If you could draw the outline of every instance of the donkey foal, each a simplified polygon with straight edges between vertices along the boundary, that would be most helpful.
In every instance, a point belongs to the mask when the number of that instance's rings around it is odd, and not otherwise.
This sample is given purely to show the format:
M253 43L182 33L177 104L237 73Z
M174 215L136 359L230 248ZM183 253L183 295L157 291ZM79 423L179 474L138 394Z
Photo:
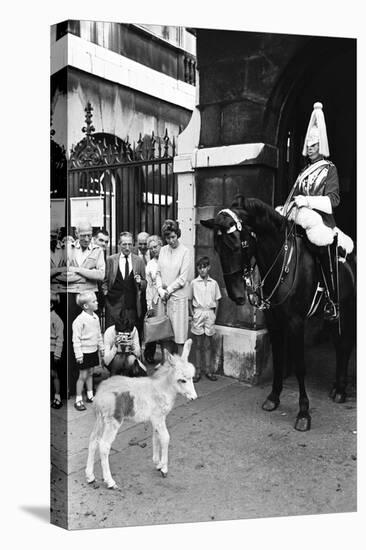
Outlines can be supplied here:
M165 363L159 367L152 376L141 378L130 378L122 376L113 376L102 382L99 386L94 400L97 418L89 440L89 449L86 470L86 478L89 483L95 482L94 469L94 458L98 443L103 476L108 488L118 488L111 474L109 464L109 452L117 433L125 418L138 422L152 421L153 433L152 439L153 447L153 462L164 477L168 474L168 449L170 437L166 425L166 417L173 407L176 396L179 392L190 400L195 400L197 396L192 379L195 373L195 367L187 361L192 343L191 338L185 342L181 357L166 352L167 357Z

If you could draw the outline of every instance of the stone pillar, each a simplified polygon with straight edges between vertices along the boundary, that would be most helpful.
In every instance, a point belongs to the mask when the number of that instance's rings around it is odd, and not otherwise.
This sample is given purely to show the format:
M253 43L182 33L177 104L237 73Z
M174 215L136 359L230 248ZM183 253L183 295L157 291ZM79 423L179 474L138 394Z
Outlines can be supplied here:
M262 373L271 361L269 337L265 325L263 313L253 308L247 303L242 306L237 306L228 298L218 255L214 252L212 232L199 224L200 220L214 217L221 208L229 207L235 195L240 193L247 197L258 197L271 204L273 203L275 172L278 161L277 148L264 143L246 143L219 147L201 148L194 151L192 161L196 176L196 236L195 249L196 255L209 255L212 264L211 275L218 281L223 297L221 301L217 318L217 352L216 365L222 373L252 384L258 383Z
M181 238L181 242L190 249L193 261L191 275L191 280L194 276L194 266L195 226L196 222L195 213L196 196L195 175L194 169L192 163L192 152L198 149L200 133L200 112L196 106L193 111L191 119L188 125L182 133L178 136L177 143L177 148L178 154L174 159L173 171L177 175L178 197L178 219L182 233ZM196 96L197 101L199 91L197 77Z
M263 143L238 144L219 147L200 148L199 143L201 128L201 118L199 109L195 107L190 123L178 139L178 154L174 160L174 171L177 175L178 185L178 217L182 231L181 241L190 248L194 259L202 255L210 256L211 263L211 275L218 281L222 294L217 320L217 333L215 337L215 348L214 361L217 372L253 384L258 382L261 374L271 361L269 338L265 327L263 315L249 305L237 306L228 298L219 259L214 250L212 232L200 225L200 220L213 217L222 208L229 206L235 194L242 193L247 196L255 196L273 204L275 171L278 163L277 148ZM194 278L194 264L190 275ZM259 191L257 181L262 182Z

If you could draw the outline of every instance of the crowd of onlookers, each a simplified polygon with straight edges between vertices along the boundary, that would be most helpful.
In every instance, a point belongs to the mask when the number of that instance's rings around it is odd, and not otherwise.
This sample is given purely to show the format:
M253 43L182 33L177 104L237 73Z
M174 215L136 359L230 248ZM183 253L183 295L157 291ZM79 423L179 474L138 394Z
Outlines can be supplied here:
M178 222L167 219L163 224L160 236L142 232L137 235L135 247L132 233L126 231L119 234L119 250L117 254L107 255L109 236L107 231L99 230L93 235L91 224L83 223L77 227L75 239L68 235L59 241L59 229L51 229L51 375L53 383L53 397L51 406L59 409L62 405L62 397L76 395L74 407L79 411L85 410L84 401L93 402L93 368L102 364L112 375L147 376L146 363L153 365L155 361L157 342L144 343L144 317L167 315L170 320L174 336L169 340L160 340L161 360L164 361L166 349L172 353L181 353L189 334L194 341L195 356L192 360L196 368L195 383L201 378L201 370L209 380L217 380L212 368L212 337L215 332L215 322L218 304L221 294L217 282L209 276L210 260L206 255L196 261L198 276L191 281L192 259L188 248L180 242L181 232Z

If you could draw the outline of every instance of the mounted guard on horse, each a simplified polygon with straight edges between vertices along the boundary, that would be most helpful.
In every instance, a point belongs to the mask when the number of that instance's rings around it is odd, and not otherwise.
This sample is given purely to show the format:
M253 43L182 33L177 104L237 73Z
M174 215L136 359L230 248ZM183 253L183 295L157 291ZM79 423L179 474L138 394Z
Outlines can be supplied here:
M339 204L339 186L337 172L334 164L324 158L329 155L324 118L320 104L315 104L305 141L303 154L309 156L310 164L299 175L284 206L276 210L259 199L238 196L230 207L219 211L215 218L200 221L202 225L214 230L214 246L219 255L228 295L237 305L244 305L247 295L252 305L264 311L272 346L273 366L273 378L272 389L261 407L267 411L273 411L279 406L283 383L283 372L287 348L289 360L299 382L299 410L294 427L302 432L310 429L309 401L305 386L305 322L321 302L320 297L325 294L325 316L332 321L329 326L336 352L336 376L331 395L335 402L343 403L346 397L347 369L355 338L355 273L353 261L343 261L353 248L352 240L335 227L333 208ZM343 263L338 263L338 244L341 245ZM324 288L319 291L319 264Z
M339 287L338 264L338 247L341 247L341 257L353 251L353 241L336 227L333 211L340 203L339 185L337 169L333 163L324 157L329 157L329 149L325 121L321 103L316 101L309 123L304 143L302 154L308 158L309 162L299 175L283 207L277 207L277 211L295 222L305 229L310 243L314 244L313 250L320 263L325 295L324 318L330 321L337 321L339 317Z

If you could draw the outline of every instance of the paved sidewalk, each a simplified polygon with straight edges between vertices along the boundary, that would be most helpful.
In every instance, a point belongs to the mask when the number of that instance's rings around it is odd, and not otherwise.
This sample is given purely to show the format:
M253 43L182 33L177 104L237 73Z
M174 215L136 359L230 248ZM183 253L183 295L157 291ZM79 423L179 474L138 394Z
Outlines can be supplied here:
M331 380L321 366L325 359L329 364L329 353L318 349L314 356L307 386L311 405L312 429L305 433L294 431L293 426L297 411L298 395L296 379L292 377L286 381L279 409L271 413L264 412L260 406L270 389L269 373L261 386L249 387L235 380L222 377L215 383L203 378L195 387L200 398L189 403L179 396L175 407L168 417L167 424L171 436L168 477L164 479L154 468L152 460L151 425L124 423L115 441L109 458L113 475L121 490L108 491L101 480L101 470L98 456L96 466L97 486L86 484L84 472L89 435L94 421L93 404L82 414L74 409L72 399L67 404L68 426L65 420L65 408L52 412L57 435L53 438L54 462L52 472L53 484L57 479L59 490L52 503L53 513L62 524L67 513L62 510L62 501L68 495L68 524L71 529L154 524L356 511L356 402L354 388L350 390L347 403L336 405L326 396ZM60 452L60 442L66 431L69 439L69 462L67 470Z

